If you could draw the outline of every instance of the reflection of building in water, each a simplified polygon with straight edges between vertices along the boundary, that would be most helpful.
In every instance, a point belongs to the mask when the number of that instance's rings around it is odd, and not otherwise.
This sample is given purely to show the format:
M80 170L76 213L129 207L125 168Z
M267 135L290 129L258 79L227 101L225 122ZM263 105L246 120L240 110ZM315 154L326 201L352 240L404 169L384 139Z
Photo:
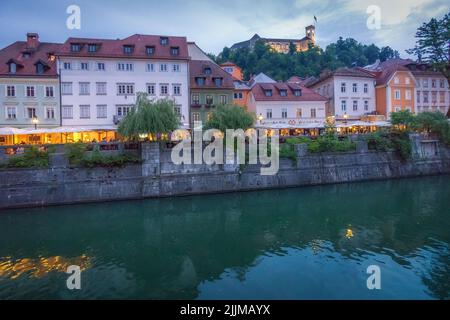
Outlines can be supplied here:
M62 272L66 272L68 267L72 265L76 265L79 266L82 272L90 267L90 259L87 255L82 255L74 258L66 258L59 256L47 257L49 258L42 257L34 259L25 258L14 260L10 257L0 258L0 278L6 278L15 279L26 273L31 277L37 278L41 278L53 271Z

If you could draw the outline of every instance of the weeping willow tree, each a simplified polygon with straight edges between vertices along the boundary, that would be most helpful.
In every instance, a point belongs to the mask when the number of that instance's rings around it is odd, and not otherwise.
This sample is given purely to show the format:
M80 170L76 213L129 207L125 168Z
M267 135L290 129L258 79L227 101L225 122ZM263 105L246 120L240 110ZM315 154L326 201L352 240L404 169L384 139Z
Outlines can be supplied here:
M153 101L147 100L147 94L138 92L137 101L133 109L120 123L118 129L119 134L130 139L136 139L143 134L151 134L156 136L159 134L167 134L177 129L180 123L179 119L174 110L175 104L173 100L163 99Z

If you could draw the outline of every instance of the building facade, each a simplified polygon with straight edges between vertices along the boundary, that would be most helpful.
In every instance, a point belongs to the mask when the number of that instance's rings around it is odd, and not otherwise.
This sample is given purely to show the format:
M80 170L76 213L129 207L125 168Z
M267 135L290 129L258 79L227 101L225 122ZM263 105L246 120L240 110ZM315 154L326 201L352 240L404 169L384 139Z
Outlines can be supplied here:
M327 108L327 116L334 116L338 119L360 120L364 115L371 115L376 112L375 89L375 80L373 75L363 71L353 68L340 68L333 72L324 73L316 81L308 83L308 87L320 94L328 99Z
M276 124L299 127L308 127L312 125L323 125L326 118L326 111L325 111L327 99L319 94L310 89L291 83L255 83L252 87L249 98L248 109L256 114L259 125L272 125Z
M173 99L175 103L175 113L180 117L180 126L188 127L189 123L189 102L188 65L189 57L186 38L182 37L176 37L145 35L136 34L121 40L69 38L62 46L58 54L58 65L61 77L62 122L63 126L80 126L98 130L115 128L122 119L129 113L136 101L137 92L147 92L149 99Z
M40 42L38 34L34 33L28 33L26 41L18 41L0 51L0 127L27 128L50 128L59 126L61 121L60 112L59 80L56 68L56 60L55 53L59 50L60 44Z

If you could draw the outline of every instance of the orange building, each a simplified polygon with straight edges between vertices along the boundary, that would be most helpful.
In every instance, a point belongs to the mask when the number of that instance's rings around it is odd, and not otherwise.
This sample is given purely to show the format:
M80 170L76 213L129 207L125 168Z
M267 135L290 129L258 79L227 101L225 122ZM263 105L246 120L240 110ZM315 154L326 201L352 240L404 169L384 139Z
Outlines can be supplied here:
M232 75L234 79L241 81L243 80L243 76L242 69L238 66L235 64L231 62L226 62L220 65L222 68L222 69Z
M402 59L393 59L380 63L378 62L373 65L365 67L364 69L372 74L376 77L376 110L378 114L385 115L388 119L391 112L395 112L403 110L409 110L414 113L415 111L415 78L408 68L404 67Z
M247 82L235 80L234 83L234 97L233 101L235 105L238 105L246 108L248 104L248 99L251 88Z

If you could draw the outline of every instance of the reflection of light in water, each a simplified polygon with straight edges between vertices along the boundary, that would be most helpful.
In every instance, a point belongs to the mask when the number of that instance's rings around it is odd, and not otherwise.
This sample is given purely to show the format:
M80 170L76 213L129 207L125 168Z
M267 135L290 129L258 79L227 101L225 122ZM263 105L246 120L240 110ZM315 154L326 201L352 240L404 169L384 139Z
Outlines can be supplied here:
M4 277L12 279L16 279L25 273L29 273L30 277L41 278L50 272L54 271L61 272L66 272L68 267L71 265L78 265L82 272L90 267L90 258L85 255L82 255L74 258L65 258L60 256L48 257L41 257L37 259L31 259L27 258L12 260L11 257L0 258L0 278Z
M346 235L345 235L347 239L349 239L353 237L354 235L352 229L347 229L346 231Z

